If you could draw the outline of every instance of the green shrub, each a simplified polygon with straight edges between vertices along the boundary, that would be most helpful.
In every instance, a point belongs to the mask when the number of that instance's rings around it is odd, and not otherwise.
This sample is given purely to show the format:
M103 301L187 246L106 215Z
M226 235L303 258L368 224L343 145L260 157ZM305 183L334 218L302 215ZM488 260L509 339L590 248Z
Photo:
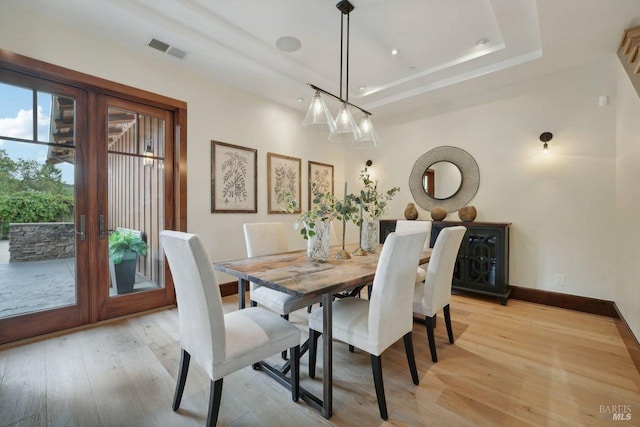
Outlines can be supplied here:
M7 195L0 196L0 239L7 239L9 232L9 223L58 222L73 221L74 200L72 195L54 194L38 191L26 190Z

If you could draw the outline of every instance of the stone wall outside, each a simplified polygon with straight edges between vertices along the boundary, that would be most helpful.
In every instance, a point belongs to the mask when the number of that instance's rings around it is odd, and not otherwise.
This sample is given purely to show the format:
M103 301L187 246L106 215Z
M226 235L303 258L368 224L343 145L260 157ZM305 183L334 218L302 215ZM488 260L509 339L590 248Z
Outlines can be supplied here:
M74 223L60 223L13 223L9 225L10 230L9 235L9 249L10 257L9 262L21 262L42 260L75 257L75 227Z

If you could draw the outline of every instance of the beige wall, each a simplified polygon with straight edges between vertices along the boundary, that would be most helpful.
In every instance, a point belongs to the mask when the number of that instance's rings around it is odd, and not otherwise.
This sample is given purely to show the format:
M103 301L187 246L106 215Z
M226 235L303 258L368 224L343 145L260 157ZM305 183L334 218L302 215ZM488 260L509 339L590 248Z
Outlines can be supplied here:
M640 336L640 230L637 226L638 219L637 215L640 209L640 100L621 64L618 68L617 133L616 204L617 217L616 218L618 250L619 259L616 272L615 302L638 339ZM614 223L609 225L613 229Z
M437 146L452 145L468 151L478 162L480 173L479 192L471 202L478 210L477 221L511 221L510 280L513 285L611 300L614 296L614 274L616 270L616 242L610 226L615 217L615 102L606 107L598 107L598 96L604 95L614 96L616 88L615 58L613 54L610 62L586 67L546 78L542 81L529 83L531 91L522 95L441 115L389 126L379 130L384 145L378 151L360 154L361 158L371 157L375 171L379 173L382 189L398 184L402 190L393 202L389 217L402 217L406 203L412 201L407 182L413 163L420 155ZM551 154L543 155L539 135L545 130L555 135L550 144ZM554 284L556 273L565 275L565 285L561 287ZM450 213L447 219L458 220L457 213ZM421 209L420 218L429 218L429 214Z

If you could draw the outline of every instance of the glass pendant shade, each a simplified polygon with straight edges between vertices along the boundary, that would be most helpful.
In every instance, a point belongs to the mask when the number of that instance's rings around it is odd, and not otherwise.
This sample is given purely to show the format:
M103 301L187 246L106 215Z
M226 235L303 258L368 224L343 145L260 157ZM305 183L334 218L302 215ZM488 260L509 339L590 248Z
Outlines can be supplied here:
M335 118L336 129L329 136L330 141L338 143L353 143L361 138L361 132L346 104L343 105Z
M373 125L369 115L365 115L361 121L360 120L359 128L361 132L361 138L353 143L353 147L359 149L364 149L375 148L379 146L379 139L376 131Z
M319 92L316 92L303 121L301 126L306 131L313 134L319 134L327 131L330 133L334 132L336 128L336 124L330 113L324 100L321 96Z

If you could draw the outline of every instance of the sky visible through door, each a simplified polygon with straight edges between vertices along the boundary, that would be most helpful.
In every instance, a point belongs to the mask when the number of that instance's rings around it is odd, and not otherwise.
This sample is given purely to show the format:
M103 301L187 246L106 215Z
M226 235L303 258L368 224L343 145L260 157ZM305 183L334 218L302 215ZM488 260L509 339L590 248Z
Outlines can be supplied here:
M33 93L31 89L0 83L0 149L5 150L8 156L15 161L19 159L34 160L43 165L47 159L48 146L32 144L26 144L5 139L3 137L16 138L26 140L33 140ZM52 142L49 137L51 120L52 95L38 91L37 102L37 140L41 142ZM60 163L55 166L62 172L62 182L72 185L74 181L74 168L72 164L66 163Z

